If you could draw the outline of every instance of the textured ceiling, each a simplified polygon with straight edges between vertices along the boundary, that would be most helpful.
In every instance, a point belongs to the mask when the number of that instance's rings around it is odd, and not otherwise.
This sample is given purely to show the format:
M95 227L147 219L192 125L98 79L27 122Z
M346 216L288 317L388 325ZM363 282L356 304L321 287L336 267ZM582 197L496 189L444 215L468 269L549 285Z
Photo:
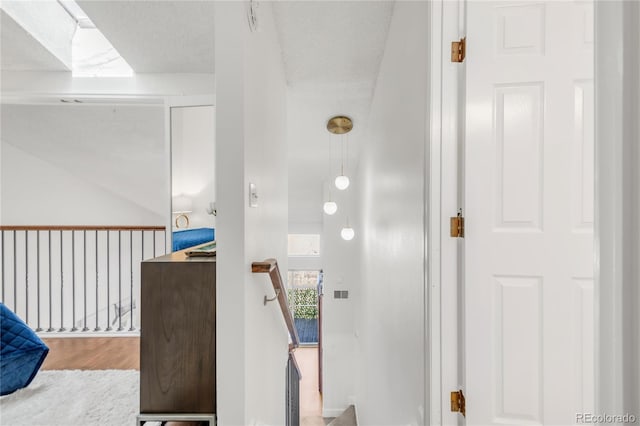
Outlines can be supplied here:
M99 0L77 0L79 5L132 68L136 72L163 73L214 73L214 5L212 1L160 1L126 0L111 1Z
M18 70L69 71L66 65L48 50L27 31L10 17L4 10L0 10L0 50L1 54L0 59L1 69L6 70Z
M366 83L373 84L384 48L394 2L385 1L285 1L274 3L274 12L285 65L288 82L292 88L308 85L342 85L350 83Z
M289 90L288 106L290 221L298 223L322 223L323 186L333 181L340 162L335 139L333 162L329 167L329 134L326 130L326 122L333 115L342 114L350 116L354 122L354 129L349 135L349 166L347 172L353 177L356 169L359 147L367 145L363 139L371 101L393 11L394 1L348 1L305 0L291 1L259 2L264 8L272 6ZM214 72L214 2L210 0L201 1L177 0L78 0L79 5L136 72L171 73L185 73ZM6 25L3 15L2 42L2 62L14 53L21 58L10 59L12 64L25 63L27 67L46 69L56 65L47 61L47 53L42 46L32 45L36 41L25 39L6 49L7 41L17 36L26 37L19 30Z
M328 196L323 187L331 185L340 168L340 137L331 135L326 129L326 122L331 116L343 114L353 118L354 128L348 137L349 153L347 173L352 179L356 172L359 147L364 145L364 132L380 63L383 55L394 3L390 1L284 1L274 3L274 14L289 88L288 119L289 149L289 219L291 223L322 223L322 199ZM329 164L329 146L333 146L333 161Z

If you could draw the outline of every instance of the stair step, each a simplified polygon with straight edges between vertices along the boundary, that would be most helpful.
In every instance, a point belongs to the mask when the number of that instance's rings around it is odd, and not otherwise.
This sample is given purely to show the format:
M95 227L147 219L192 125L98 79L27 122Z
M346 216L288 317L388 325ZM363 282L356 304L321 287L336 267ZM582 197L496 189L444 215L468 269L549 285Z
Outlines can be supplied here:
M356 418L355 407L351 405L339 416L332 420L327 426L357 426L357 422Z

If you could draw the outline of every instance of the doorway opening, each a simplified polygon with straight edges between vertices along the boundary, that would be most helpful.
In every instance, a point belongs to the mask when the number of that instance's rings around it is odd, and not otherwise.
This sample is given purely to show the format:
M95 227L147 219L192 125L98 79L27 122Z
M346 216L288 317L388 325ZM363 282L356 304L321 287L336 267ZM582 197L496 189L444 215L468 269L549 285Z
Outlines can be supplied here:
M170 159L170 207L171 251L177 251L215 240L216 210L215 201L216 197L215 186L216 177L215 162L215 107L212 100L207 97L181 97L170 99L167 104L167 112Z
M289 268L287 276L287 297L301 345L295 351L295 359L302 375L299 388L300 410L300 418L304 424L324 424L322 420L322 298L323 273L321 267L321 258L320 235L315 233L297 233L288 235L288 252Z
M292 311L297 332L300 339L301 346L316 346L319 341L319 321L320 317L319 304L319 298L322 276L321 270L288 270L288 280L289 286L288 295L290 307Z

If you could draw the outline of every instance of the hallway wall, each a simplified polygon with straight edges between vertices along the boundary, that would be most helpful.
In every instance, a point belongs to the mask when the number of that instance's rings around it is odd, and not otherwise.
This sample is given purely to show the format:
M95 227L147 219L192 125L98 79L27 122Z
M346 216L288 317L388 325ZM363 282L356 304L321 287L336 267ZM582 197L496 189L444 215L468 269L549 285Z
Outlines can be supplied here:
M287 196L286 87L279 45L275 32L270 3L260 5L260 31L251 32L247 24L245 4L241 2L218 2L216 6L215 30L216 66L216 189L218 210L216 236L220 249L217 255L217 384L218 424L222 426L281 425L285 423L285 376L288 357L288 332L277 303L263 304L263 297L274 293L268 274L251 273L251 262L276 257L282 274L287 272ZM249 183L255 183L258 195L257 207L249 207Z
M322 319L323 335L323 413L324 417L338 417L348 406L354 403L355 385L355 374L359 360L355 354L355 342L354 315L355 307L359 302L358 296L359 274L359 249L361 234L355 219L355 202L359 189L358 184L354 181L346 191L336 191L334 198L340 207L334 215L324 215L323 238L322 264L324 271L324 290ZM357 236L352 240L347 242L341 238L340 232L347 219L348 214ZM334 291L349 291L348 299L334 299ZM333 185L332 181L324 185Z
M396 2L385 52L377 82L367 132L367 148L362 154L357 181L359 212L356 231L361 255L359 285L354 293L357 379L356 384L356 403L360 423L368 425L420 425L425 424L425 237L425 147L427 143L427 101L428 63L427 52L428 30L424 24L428 11L426 2Z

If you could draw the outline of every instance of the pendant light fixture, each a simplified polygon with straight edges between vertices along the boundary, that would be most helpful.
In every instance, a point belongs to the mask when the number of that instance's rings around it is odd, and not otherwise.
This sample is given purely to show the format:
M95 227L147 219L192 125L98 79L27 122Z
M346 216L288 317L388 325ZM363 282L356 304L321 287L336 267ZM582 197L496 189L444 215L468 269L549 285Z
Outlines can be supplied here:
M332 215L336 213L338 208L337 203L332 200L332 195L331 188L330 185L328 190L329 194L328 201L324 202L323 209L324 213L328 215ZM329 138L329 144L330 148L329 153L329 171L331 174L332 152L332 142Z
M347 216L346 226L342 228L341 232L341 236L343 240L349 241L353 239L355 235L355 232L353 228L349 226L349 220Z
M325 202L323 206L323 208L324 212L328 215L332 215L336 213L338 208L337 204L333 201L329 200L330 201Z
M334 134L343 135L351 131L353 127L353 124L351 119L345 116L335 116L330 119L327 124L327 130ZM344 173L344 153L345 145L343 136L341 147L341 153L342 157L341 162L341 174L335 178L334 182L337 189L344 190L349 186L350 182L348 177Z

